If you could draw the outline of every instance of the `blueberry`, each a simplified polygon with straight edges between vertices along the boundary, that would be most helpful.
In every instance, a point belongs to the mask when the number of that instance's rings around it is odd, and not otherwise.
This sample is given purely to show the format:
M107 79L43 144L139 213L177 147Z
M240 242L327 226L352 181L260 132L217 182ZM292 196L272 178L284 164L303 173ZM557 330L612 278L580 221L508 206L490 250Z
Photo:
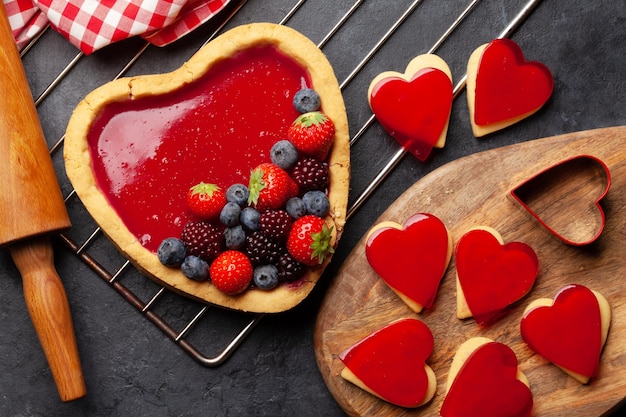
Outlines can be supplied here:
M292 168L296 163L298 159L298 152L296 148L290 141L286 140L280 140L273 145L270 152L270 157L272 162L276 165L285 170Z
M260 227L259 223L260 217L260 212L252 207L245 207L241 212L239 220L245 229L249 231L258 231Z
M173 237L163 239L157 251L157 255L159 260L163 265L175 267L180 266L184 259L186 255L186 250L185 246L181 240Z
M286 210L292 218L297 219L303 216L307 213L305 204L304 204L303 200L297 197L292 197L287 201L286 206Z
M279 280L278 275L279 275L278 268L273 265L269 264L267 265L262 265L255 268L253 274L253 281L257 288L264 290L270 290L274 288L278 285Z
M324 192L317 190L312 190L314 191L309 191L303 195L302 199L306 208L306 211L309 213L319 217L324 217L329 211L330 207L328 198Z
M237 183L232 185L227 189L226 193L226 197L227 201L232 202L237 204L241 207L244 207L247 203L249 195L249 190L245 184Z
M303 88L297 92L294 96L293 101L294 106L297 111L301 113L306 113L319 110L320 106L320 97L318 93L314 90L310 88Z
M222 209L220 213L220 222L226 226L230 227L234 226L239 223L239 218L241 211L241 207L237 203L231 202L227 202Z
M225 244L227 248L232 249L239 249L243 247L245 243L246 239L246 234L241 225L235 225L237 226L230 227L224 230Z
M181 271L187 278L198 281L202 281L208 279L209 275L209 267L208 263L200 258L193 255L190 255L185 258L181 265Z

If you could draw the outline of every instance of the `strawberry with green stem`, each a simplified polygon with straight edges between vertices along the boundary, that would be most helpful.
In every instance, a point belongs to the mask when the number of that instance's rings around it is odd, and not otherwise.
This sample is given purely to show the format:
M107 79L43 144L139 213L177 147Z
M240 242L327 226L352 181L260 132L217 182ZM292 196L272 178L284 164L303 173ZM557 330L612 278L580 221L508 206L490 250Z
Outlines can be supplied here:
M189 188L186 198L187 205L190 211L201 220L206 220L213 219L218 217L223 207L227 203L225 193L218 185L202 182L201 182Z
M289 139L299 152L312 156L320 160L325 160L334 140L335 132L335 127L333 121L320 111L316 111L303 114L297 117L288 130L288 135Z
M309 266L315 266L321 264L326 260L328 256L334 253L334 249L332 246L332 235L333 227L329 227L323 219L314 215L305 215L294 222L287 240L287 250L292 257L299 262Z
M280 208L285 205L288 199L298 194L298 186L285 170L272 163L262 163L251 171L249 186L249 193L248 203L260 211L273 210Z

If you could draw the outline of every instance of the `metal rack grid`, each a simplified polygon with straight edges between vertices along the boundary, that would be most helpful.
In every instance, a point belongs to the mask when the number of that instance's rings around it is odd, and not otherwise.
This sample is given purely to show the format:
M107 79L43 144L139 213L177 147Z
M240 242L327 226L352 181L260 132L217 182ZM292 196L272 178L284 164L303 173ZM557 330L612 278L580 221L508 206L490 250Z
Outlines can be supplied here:
M141 275L128 260L123 259L96 224L74 226L70 232L62 235L61 239L73 253L131 305L135 308L174 342L178 346L203 366L214 367L223 363L262 319L264 315L258 314L253 315L228 311L194 301L157 284ZM424 1L415 0L404 10L382 36L340 83L342 92ZM395 152L358 196L353 198L348 208L347 219L351 218L394 169L408 152L401 148ZM436 53L438 49L479 4L479 0L471 0L445 30L429 50L421 53ZM36 107L40 105L63 81L72 70L85 56L79 51L35 100ZM515 16L505 28L494 37L509 37L539 4L540 0L525 1ZM326 45L364 3L364 0L356 0L339 18L337 22L317 45L322 51ZM246 1L241 1L217 17L221 21L206 40L205 44L218 35L246 4ZM149 47L148 42L138 49L113 79L123 77ZM84 210L74 191L70 190L66 196L66 203L71 216ZM358 141L375 122L375 118L372 114L356 131L350 142L351 147L356 146ZM286 24L305 4L306 0L299 0L287 10L279 24ZM213 345L198 347L203 339L196 335L209 330L214 334L218 333L221 337L211 337ZM52 143L50 153L54 157L63 146L64 136ZM458 96L465 86L465 76L461 76L454 89L454 98ZM43 33L20 52L23 59L38 42ZM171 300L167 304L177 306L173 315L170 306L161 311L158 304L166 298ZM72 235L76 229L80 231L77 236Z

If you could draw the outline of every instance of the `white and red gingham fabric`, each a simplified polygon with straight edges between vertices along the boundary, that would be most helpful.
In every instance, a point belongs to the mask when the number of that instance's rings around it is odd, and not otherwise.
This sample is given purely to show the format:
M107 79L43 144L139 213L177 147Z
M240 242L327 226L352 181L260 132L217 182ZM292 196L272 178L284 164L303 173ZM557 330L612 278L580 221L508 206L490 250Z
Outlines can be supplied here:
M20 49L49 24L83 52L89 54L109 44L137 35L141 36L154 45L164 46L182 37L210 19L228 4L230 0L50 0L3 0L16 43Z

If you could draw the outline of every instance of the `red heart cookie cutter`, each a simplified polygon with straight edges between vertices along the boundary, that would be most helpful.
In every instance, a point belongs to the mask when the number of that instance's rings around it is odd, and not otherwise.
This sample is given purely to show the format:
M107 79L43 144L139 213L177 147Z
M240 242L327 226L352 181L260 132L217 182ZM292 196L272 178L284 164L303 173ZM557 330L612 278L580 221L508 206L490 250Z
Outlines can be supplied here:
M605 163L596 157L588 155L578 155L560 162L540 172L514 188L510 192L510 196L516 201L542 225L555 236L567 244L578 246L586 245L596 240L604 229L605 221L605 214L599 202L607 195L611 181L609 169Z

